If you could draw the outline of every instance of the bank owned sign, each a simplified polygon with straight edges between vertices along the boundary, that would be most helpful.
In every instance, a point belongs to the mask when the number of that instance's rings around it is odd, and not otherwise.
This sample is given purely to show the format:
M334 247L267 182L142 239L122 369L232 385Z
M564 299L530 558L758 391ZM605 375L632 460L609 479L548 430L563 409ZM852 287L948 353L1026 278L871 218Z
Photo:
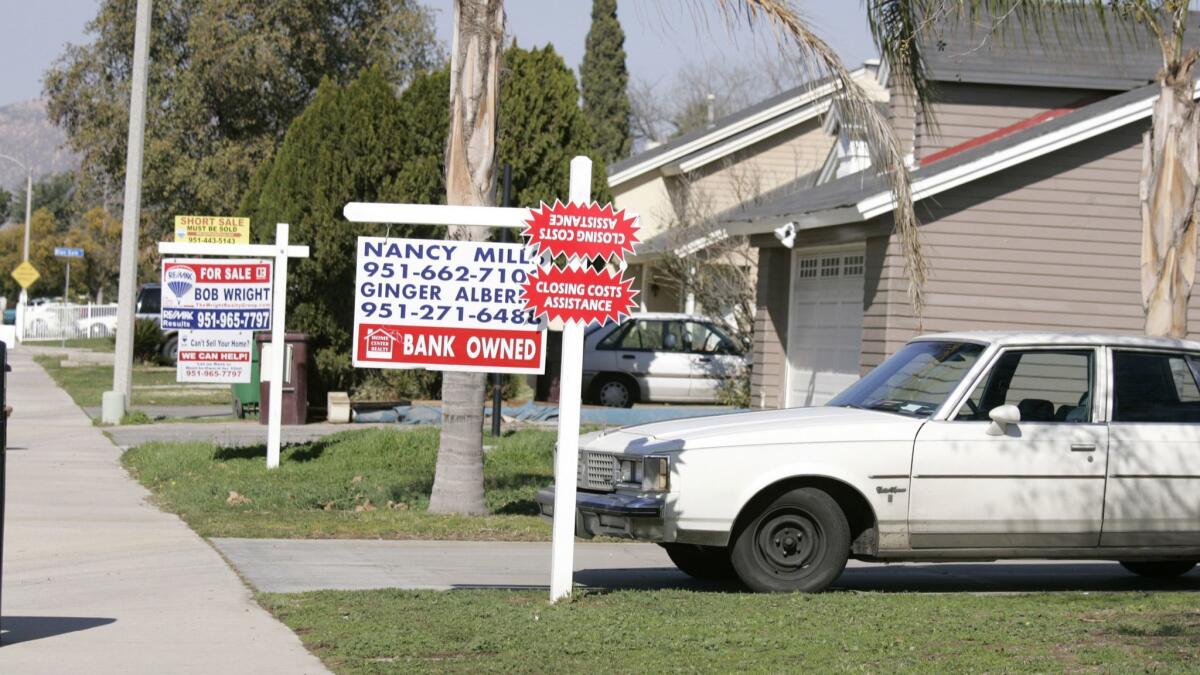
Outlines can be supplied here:
M359 237L357 257L353 361L355 367L390 368L536 373L544 371L545 332L523 302L522 287L536 267L535 253L521 244Z

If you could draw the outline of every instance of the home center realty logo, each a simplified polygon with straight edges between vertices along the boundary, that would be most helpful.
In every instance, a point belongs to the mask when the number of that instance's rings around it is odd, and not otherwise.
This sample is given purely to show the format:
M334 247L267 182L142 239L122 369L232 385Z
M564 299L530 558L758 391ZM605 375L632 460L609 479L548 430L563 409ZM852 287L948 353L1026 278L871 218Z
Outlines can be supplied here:
M174 294L177 299L181 299L193 289L196 279L196 274L194 269L185 265L174 265L169 267L165 270L164 281L169 289Z

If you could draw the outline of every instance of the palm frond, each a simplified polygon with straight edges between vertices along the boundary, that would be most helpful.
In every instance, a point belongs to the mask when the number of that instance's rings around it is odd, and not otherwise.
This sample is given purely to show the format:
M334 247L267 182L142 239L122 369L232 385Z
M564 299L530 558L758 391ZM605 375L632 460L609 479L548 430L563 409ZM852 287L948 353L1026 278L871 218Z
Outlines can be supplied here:
M832 81L839 88L837 103L849 133L868 145L873 167L887 177L895 203L893 214L895 231L901 248L908 285L908 296L919 327L924 307L924 289L927 273L927 265L922 252L918 219L913 205L910 178L904 159L904 152L888 120L850 73L834 50L810 29L809 25L788 0L718 0L718 5L730 23L745 21L752 26L764 22L773 29L777 40L794 48L811 79Z

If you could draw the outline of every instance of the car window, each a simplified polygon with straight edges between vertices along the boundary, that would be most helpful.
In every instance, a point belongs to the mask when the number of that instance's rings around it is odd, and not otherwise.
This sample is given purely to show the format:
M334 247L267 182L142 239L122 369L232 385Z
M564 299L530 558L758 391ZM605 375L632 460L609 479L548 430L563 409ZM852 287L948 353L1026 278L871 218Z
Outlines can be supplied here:
M1115 351L1113 355L1114 410L1113 422L1200 423L1200 393L1192 369L1184 355L1162 353Z
M716 327L709 324L694 322L684 322L683 327L689 352L707 354L730 354L737 353L730 339Z
M656 320L638 320L620 339L620 349L646 351L663 351L665 337L670 334L666 327L667 322ZM674 340L677 346L679 335L676 329Z
M629 321L613 329L597 343L597 349L615 349L619 347L623 338L635 322Z
M144 314L156 314L161 312L161 289L153 288L148 288L142 290L138 297L136 312Z
M1012 350L1004 353L982 379L954 419L961 420L987 421L991 410L1002 405L1016 405L1020 411L1022 421L1037 422L1091 422L1092 416L1093 350Z

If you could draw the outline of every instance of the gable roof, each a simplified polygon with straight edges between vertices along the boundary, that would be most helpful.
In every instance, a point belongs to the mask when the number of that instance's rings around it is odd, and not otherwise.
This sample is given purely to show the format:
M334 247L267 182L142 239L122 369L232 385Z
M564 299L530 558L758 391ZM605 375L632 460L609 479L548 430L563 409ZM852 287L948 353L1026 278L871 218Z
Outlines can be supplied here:
M751 144L826 113L839 86L833 79L827 78L791 89L715 121L712 126L686 133L670 141L608 166L608 181L611 188L654 170L665 168L671 173L687 172L726 156ZM874 64L852 72L852 76L877 97L886 97L886 91L875 82Z
M913 200L918 201L1135 122L1149 118L1159 93L1159 85L1151 84L1117 95L981 145L969 148L912 172L911 177ZM721 224L732 234L751 234L768 232L785 223L793 222L797 230L809 229L862 221L890 212L895 205L885 176L860 172L752 208L742 209L726 217ZM1200 94L1200 83L1193 93Z
M1049 8L1040 31L1046 38L1040 39L1034 26L1025 31L1018 15L1009 15L996 23L997 30L994 35L990 24L941 19L925 46L924 55L930 79L936 81L1125 91L1151 82L1163 63L1157 39L1145 26L1109 15L1103 26L1088 7L1081 18L1065 16L1072 9ZM1200 13L1190 12L1185 42L1188 47L1200 46Z

